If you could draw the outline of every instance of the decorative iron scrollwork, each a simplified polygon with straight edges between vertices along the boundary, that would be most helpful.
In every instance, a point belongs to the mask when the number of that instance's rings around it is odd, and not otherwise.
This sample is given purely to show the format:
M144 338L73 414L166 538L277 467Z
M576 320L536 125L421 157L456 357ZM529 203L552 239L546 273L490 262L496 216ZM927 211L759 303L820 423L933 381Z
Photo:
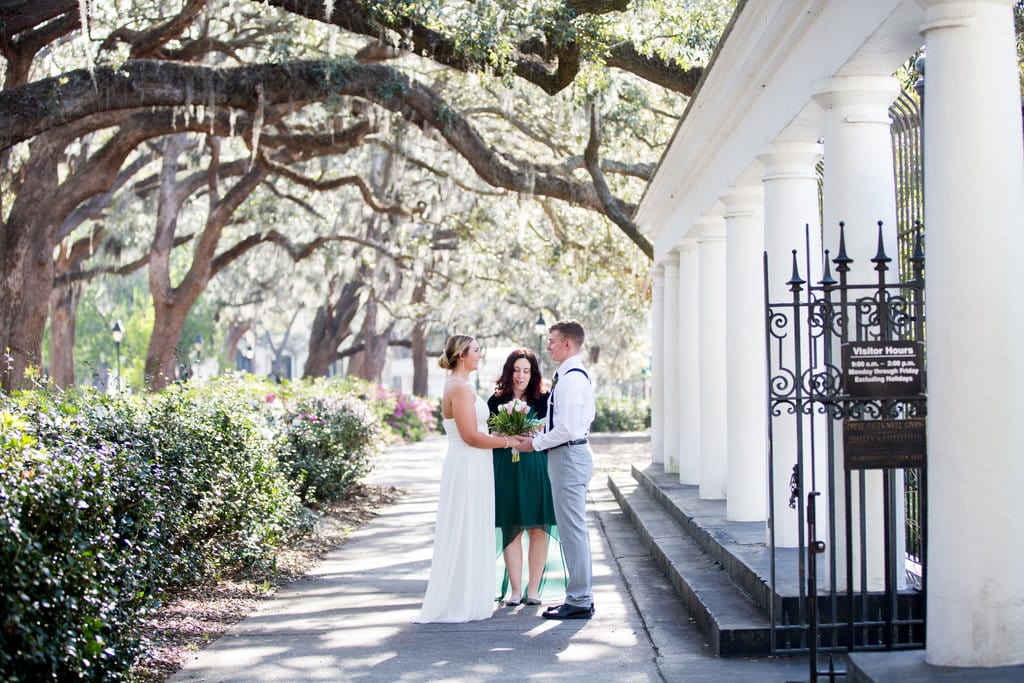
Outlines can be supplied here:
M788 504L791 509L796 509L797 503L800 499L799 472L799 464L794 464L790 480L790 493L791 493Z

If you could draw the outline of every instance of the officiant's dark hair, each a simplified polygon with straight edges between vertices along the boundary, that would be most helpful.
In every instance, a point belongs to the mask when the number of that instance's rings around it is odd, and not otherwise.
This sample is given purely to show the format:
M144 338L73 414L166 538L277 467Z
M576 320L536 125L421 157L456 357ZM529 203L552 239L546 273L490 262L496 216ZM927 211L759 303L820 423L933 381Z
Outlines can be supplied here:
M541 373L538 361L534 353L530 349L520 348L512 351L505 361L501 375L496 384L495 395L500 401L511 400L513 393L513 378L514 366L517 360L524 358L530 363L530 379L524 394L524 398L529 404L537 401L541 394Z

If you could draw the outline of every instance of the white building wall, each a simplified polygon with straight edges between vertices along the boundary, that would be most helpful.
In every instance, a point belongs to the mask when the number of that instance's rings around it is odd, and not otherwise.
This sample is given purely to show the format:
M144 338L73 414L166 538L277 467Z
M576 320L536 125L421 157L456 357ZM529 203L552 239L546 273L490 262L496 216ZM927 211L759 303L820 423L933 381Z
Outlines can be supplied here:
M1011 294L1024 239L1024 156L1011 0L761 0L743 3L650 184L635 219L654 244L656 262L679 249L694 224L715 210L719 189L734 185L769 144L825 142L824 246L835 251L839 219L848 222L847 245L857 281L871 280L879 219L892 236L895 218L886 107L897 94L890 75L926 41L928 57L925 110L928 289L929 457L928 662L945 666L998 666L1024 662L1024 551L1018 522L1024 515L1024 428L1014 390L1024 383L1024 361L1016 348L1024 334L1023 304ZM705 228L699 234L699 362L701 497L725 496L724 450L727 438L723 359L725 303L722 241ZM868 473L869 507L876 509L877 476ZM874 557L869 557L869 582L881 575ZM802 229L805 205L792 216ZM896 257L894 238L885 242L890 257ZM786 217L765 218L781 226Z

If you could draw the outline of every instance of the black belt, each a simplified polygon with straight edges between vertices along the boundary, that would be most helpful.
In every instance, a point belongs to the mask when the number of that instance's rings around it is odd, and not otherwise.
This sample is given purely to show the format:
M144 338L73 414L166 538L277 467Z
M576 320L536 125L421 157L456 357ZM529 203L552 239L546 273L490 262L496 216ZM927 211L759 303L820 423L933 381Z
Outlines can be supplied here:
M551 448L559 448L565 446L583 445L588 443L588 439L586 438L577 439L568 441Z

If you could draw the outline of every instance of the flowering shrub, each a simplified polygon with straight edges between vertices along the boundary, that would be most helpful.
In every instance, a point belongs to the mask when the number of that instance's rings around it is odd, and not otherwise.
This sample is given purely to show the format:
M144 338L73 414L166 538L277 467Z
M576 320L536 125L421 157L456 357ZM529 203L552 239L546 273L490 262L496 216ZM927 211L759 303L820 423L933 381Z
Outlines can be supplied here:
M211 575L226 567L259 567L270 560L274 548L308 523L296 492L277 462L279 439L257 393L247 391L239 379L227 378L199 387L174 385L146 402L146 415L156 463L166 485L167 513L175 531L171 548L176 559L175 579L182 580Z
M373 458L378 454L383 443L380 425L364 405L351 397L303 398L286 412L282 421L283 443L279 456L286 472L295 483L304 502L311 503L333 500L343 495L348 486L371 470Z
M334 392L340 391L356 396L367 403L374 414L378 417L385 429L385 438L390 443L419 441L439 430L438 421L439 403L435 400L407 394L356 378L347 377L332 382Z
M390 400L385 400L384 404L390 408L393 400L393 407L384 417L384 423L391 431L395 439L407 442L420 441L434 431L436 403L424 398L405 394L392 390L385 390L391 396Z
M187 582L233 569L273 571L274 548L309 527L312 516L302 505L336 497L370 469L386 438L422 439L434 422L435 405L357 380L275 383L260 378L227 376L204 384L175 385L157 395L107 397L90 390L42 389L0 397L0 681L122 680L141 648L141 624L168 584Z
M61 399L39 394L14 400L0 396L0 621L0 679L7 681L69 680L118 680L138 655L141 618L155 602L170 573L170 563L165 548L171 529L166 520L158 469L154 469L144 431L131 405L114 403L98 395L72 393Z

